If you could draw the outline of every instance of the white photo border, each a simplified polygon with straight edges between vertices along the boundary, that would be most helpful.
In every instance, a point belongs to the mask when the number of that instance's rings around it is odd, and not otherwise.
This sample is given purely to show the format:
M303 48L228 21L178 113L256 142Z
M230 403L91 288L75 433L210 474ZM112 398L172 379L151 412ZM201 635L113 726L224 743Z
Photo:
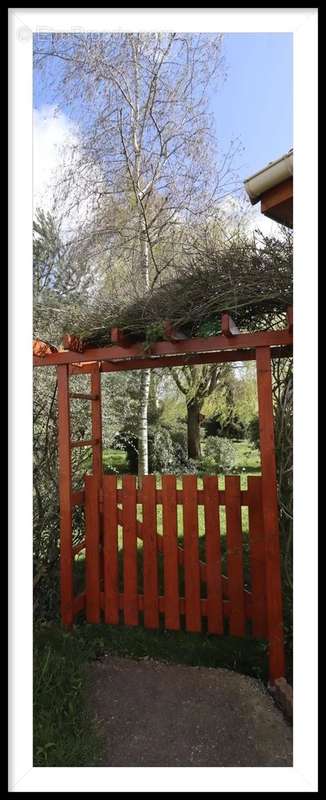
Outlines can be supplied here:
M143 791L177 791L317 791L317 232L317 43L318 9L42 9L9 9L9 203L10 215L9 238L9 472L9 791ZM294 768L224 768L169 770L129 768L34 768L32 760L32 374L31 340L32 332L32 53L33 33L51 31L166 30L240 32L292 32L294 39L294 311L295 330L294 359L295 368L294 477Z

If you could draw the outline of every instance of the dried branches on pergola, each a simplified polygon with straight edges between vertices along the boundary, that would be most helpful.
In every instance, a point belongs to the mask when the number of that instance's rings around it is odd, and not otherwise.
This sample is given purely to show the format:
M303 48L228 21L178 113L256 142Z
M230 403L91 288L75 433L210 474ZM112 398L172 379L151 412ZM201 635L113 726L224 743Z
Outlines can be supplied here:
M220 333L221 314L226 310L231 313L236 325L243 331L271 328L292 303L292 248L277 240L265 239L261 248L247 241L205 251L196 253L170 280L124 305L114 297L98 298L78 309L68 308L62 324L66 331L76 338L74 349L104 346L111 343L111 330L117 328L128 335L131 340L155 341L166 337L166 319L175 328L189 337Z

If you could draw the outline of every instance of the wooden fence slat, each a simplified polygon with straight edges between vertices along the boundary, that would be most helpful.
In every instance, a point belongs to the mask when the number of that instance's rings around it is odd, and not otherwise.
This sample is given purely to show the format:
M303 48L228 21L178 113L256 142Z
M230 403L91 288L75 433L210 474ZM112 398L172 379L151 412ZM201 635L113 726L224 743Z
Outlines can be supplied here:
M115 475L105 475L103 478L103 504L104 552L104 608L105 622L111 624L119 624L119 589L118 566L118 525L117 502L117 479Z
M248 501L249 523L249 542L250 562L251 584L252 606L252 632L254 637L261 638L265 638L267 634L266 599L265 570L265 554L264 531L262 504L262 489L261 478L257 476L248 476Z
M183 507L184 547L185 596L185 606L186 628L188 631L197 632L201 631L200 585L199 549L198 546L198 518L197 495L197 475L187 475L183 477L183 491L184 503Z
M241 512L240 476L225 476L225 497L227 540L227 560L228 580L229 598L231 606L230 617L230 635L242 636L245 632L245 615L244 592L243 565L243 552L242 535Z
M223 621L223 608L222 585L220 539L219 501L217 477L213 476L204 476L203 481L204 491L205 537L207 572L207 603L208 633L222 634L224 630Z
M156 480L154 475L143 476L143 564L144 617L144 626L150 628L159 628L158 581L157 540L156 529L157 525L156 518L156 496L155 489Z
M126 625L138 625L139 618L138 613L137 584L137 530L136 507L136 484L135 477L131 475L123 475L123 491L122 495L123 511L123 567L124 599L124 621Z
M164 582L165 614L165 628L173 630L179 630L180 626L179 601L178 557L177 540L177 514L176 491L176 477L173 475L163 475L162 480L163 531L163 550Z
M99 555L100 537L99 515L98 480L93 476L85 475L85 505L86 527L86 534L85 538L86 544L86 618L89 623L100 623L100 559Z

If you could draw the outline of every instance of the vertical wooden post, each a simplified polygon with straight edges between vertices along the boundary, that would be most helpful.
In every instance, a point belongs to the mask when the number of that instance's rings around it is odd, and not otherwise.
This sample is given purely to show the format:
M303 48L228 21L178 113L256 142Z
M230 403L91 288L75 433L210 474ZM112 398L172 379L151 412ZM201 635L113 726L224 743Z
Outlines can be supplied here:
M61 618L64 625L71 625L73 621L73 561L72 538L72 509L71 496L72 492L71 471L70 424L69 389L69 365L58 365L57 369L58 389L58 440L59 462L59 487L60 509L60 567L61 589Z
M269 676L271 682L285 675L285 666L283 636L281 571L280 556L279 529L274 431L273 416L271 364L270 348L264 347L256 350L260 443L262 478L262 492L265 550L266 601L267 607L267 628L269 644Z
M91 374L91 393L95 395L97 399L92 400L91 406L92 420L92 438L98 441L93 445L92 456L92 469L99 491L102 492L102 486L103 482L102 477L103 473L102 466L102 420L101 397L101 378L100 365L98 362ZM100 580L104 582L104 535L103 512L103 503L100 501L99 512L99 525L100 571ZM99 503L99 496L97 501Z
M97 396L97 400L92 400L91 409L92 407L92 438L99 441L93 445L93 475L97 477L100 485L102 477L102 423L101 400L101 376L99 364L97 364L95 369L91 374L91 392Z

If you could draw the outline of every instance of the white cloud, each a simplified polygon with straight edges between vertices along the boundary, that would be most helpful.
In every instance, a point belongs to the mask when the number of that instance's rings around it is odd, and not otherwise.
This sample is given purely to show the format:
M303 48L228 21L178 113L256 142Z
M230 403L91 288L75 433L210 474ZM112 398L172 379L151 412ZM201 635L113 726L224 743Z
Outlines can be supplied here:
M53 211L55 196L55 185L64 169L70 162L72 146L78 147L80 140L80 133L77 125L62 112L57 112L55 106L49 105L44 105L39 109L35 109L33 123L33 201L34 211L39 205L46 211ZM94 164L85 176L85 183L81 182L80 175L73 188L68 201L57 204L57 213L62 220L62 233L66 234L85 221L93 214L93 201L90 195L89 188L91 184L95 186L102 177L99 166ZM230 195L221 202L220 207L227 225L239 224L250 234L259 228L264 234L278 236L280 232L280 226L261 213L259 204L251 206L247 198L241 198Z
M67 170L74 174L71 168L73 158L79 158L78 148L81 138L78 126L62 112L57 112L55 106L45 105L38 109L34 110L33 129L33 208L41 207L45 211L51 211L60 219L62 235L66 237L79 226L88 221L93 215L95 207L95 199L89 187L95 187L102 177L99 166L95 164L89 166L88 170L83 172L83 180L80 173L76 179L70 187L68 195L63 199L63 193L58 187Z
M39 109L35 109L33 116L33 201L34 211L38 205L48 212L52 208L54 199L54 189L55 181L68 156L69 148L78 143L78 128L63 112L56 113L55 106L44 105Z

